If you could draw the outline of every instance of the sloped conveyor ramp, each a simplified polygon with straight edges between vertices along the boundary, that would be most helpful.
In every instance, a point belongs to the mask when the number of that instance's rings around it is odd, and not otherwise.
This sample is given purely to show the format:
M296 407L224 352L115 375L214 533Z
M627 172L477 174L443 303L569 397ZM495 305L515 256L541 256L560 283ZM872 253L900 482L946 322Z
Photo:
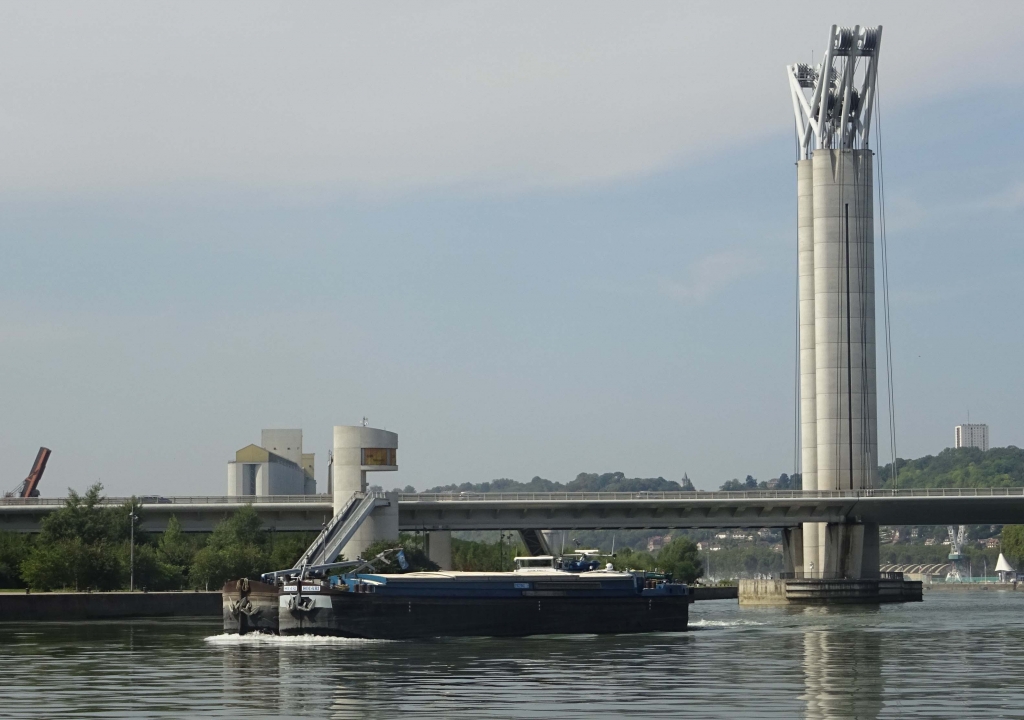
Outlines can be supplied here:
M298 561L296 567L325 564L333 562L343 548L376 507L390 505L389 501L384 493L378 492L365 493L357 492L352 495L345 505L331 520Z
M550 555L551 551L546 539L542 531L534 529L519 530L520 536L529 553L533 556Z

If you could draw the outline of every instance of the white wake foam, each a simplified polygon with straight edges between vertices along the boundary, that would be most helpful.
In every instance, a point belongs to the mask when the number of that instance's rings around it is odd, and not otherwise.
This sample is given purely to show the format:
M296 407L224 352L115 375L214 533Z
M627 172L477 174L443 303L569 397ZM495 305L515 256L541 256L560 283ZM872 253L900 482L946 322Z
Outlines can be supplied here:
M381 640L309 635L282 636L266 633L255 632L242 635L227 633L204 638L205 642L218 645L236 645L299 646L299 647L333 645L359 645L377 643L394 642L389 640Z
M729 627L752 626L763 626L765 623L749 620L718 620L701 619L687 623L689 627Z

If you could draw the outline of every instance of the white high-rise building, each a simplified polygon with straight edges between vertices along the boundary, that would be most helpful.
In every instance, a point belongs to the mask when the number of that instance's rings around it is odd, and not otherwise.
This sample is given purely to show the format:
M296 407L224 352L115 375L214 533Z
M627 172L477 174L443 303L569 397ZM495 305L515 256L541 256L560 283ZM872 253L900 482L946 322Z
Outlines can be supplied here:
M977 447L984 451L989 450L989 433L987 424L969 424L956 425L955 430L955 448L970 447Z

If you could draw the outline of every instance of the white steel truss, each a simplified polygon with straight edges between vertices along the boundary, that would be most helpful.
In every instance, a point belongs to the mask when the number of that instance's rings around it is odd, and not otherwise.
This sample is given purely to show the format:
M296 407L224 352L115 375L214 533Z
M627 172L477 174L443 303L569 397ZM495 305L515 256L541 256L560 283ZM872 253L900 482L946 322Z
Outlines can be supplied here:
M808 159L814 149L828 148L837 149L867 148L877 75L877 66L883 27L841 27L832 25L824 61L816 66L798 62L786 67L791 90L798 146L798 159Z

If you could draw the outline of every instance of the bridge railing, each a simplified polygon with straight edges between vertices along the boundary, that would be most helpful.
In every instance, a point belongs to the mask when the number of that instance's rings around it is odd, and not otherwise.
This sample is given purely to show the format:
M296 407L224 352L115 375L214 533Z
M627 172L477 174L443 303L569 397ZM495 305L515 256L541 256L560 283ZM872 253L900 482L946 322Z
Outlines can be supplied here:
M1003 488L937 488L898 490L881 489L829 491L767 490L753 491L623 492L546 492L516 493L496 492L486 493L464 492L424 493L403 493L399 495L400 502L504 502L599 501L676 500L745 500L760 501L768 499L852 499L923 497L957 497L1024 496L1024 488L1019 487Z
M625 492L503 492L481 493L471 492L399 493L401 503L430 502L533 502L718 500L725 501L748 500L757 502L771 499L790 500L856 500L926 497L938 498L989 497L1024 497L1024 487L1004 487L1000 488L931 488L892 490L886 489L819 491L781 490L659 492L653 491ZM329 494L307 495L229 496L167 496L145 495L136 496L136 502L145 505L180 504L198 505L279 504L318 504L331 503L333 499ZM18 498L0 498L0 506L49 506L64 505L67 498L51 497ZM107 497L100 500L103 505L118 505L129 501L128 497Z
M843 573L828 571L820 572L806 571L779 572L779 579L784 580L801 580L805 579L822 580L852 579ZM901 572L889 572L879 572L879 579L884 580L903 580L905 575Z
M158 496L148 495L135 497L136 503L144 505L179 504L201 505L206 504L216 505L221 504L315 504L330 503L334 500L330 494L313 494L308 495L228 496ZM0 498L0 505L13 506L43 506L66 505L67 498L32 497L34 498ZM130 497L105 497L100 500L100 505L120 505L130 501Z

